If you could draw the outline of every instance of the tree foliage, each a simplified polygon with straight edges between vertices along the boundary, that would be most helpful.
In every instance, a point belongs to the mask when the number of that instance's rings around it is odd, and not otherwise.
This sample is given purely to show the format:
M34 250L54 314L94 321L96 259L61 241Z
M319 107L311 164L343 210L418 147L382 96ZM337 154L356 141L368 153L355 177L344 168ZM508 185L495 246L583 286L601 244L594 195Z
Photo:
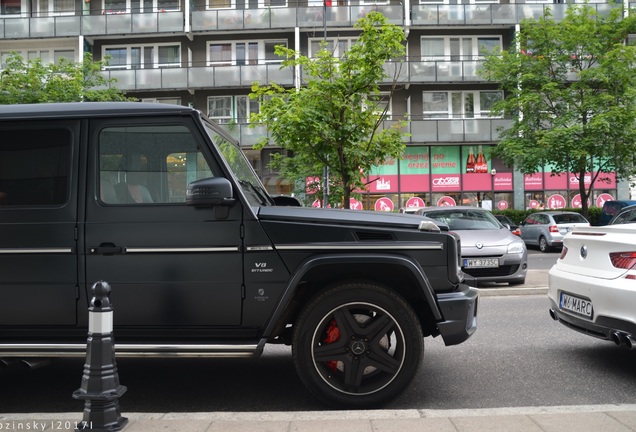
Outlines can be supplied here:
M524 20L514 42L509 50L488 54L482 72L485 78L499 82L506 98L493 106L493 113L514 119L511 127L501 131L501 140L492 153L526 174L539 172L544 166L551 166L553 172L572 173L579 181L583 214L587 214L588 202L594 182L607 179L607 172L616 172L618 179L630 176L634 171L634 156L636 130L636 46L626 43L628 35L636 30L635 14L622 18L622 4L600 14L590 5L568 6L564 19L556 21L548 8L539 20ZM585 175L590 180L586 189Z
M352 193L364 187L363 175L374 166L382 164L386 158L399 157L404 147L401 130L405 121L397 121L390 127L382 128L387 109L379 108L380 83L388 77L384 67L387 61L405 56L404 33L399 27L389 24L384 16L377 12L371 12L355 24L362 32L354 45L339 58L334 56L325 43L313 59L282 46L275 47L277 54L284 57L283 66L302 69L306 82L299 88L287 89L275 84L261 86L253 84L251 97L260 101L260 113L252 116L252 121L266 125L273 141L294 156L288 158L284 152L273 155L272 166L280 171L282 177L304 185L307 178L322 177L323 167L329 167L331 202L349 209L349 199ZM268 142L266 137L256 148L263 148ZM393 78L392 90L398 85Z
M22 56L13 52L7 59L5 68L0 74L0 104L15 104L65 102L94 101L121 101L134 100L134 98L127 98L123 92L114 86L115 79L106 80L101 72L105 62L93 62L91 54L85 53L82 63L75 63L63 58L57 64L44 64L39 57L29 61L25 61Z

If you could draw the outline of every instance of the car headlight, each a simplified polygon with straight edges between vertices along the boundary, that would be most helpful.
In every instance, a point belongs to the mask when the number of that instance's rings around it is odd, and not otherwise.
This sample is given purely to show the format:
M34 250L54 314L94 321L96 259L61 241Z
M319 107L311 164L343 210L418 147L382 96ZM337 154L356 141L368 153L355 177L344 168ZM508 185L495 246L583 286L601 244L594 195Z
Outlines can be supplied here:
M523 252L525 248L525 243L522 241L517 241L510 243L508 246L507 252L511 254L518 254L523 253Z

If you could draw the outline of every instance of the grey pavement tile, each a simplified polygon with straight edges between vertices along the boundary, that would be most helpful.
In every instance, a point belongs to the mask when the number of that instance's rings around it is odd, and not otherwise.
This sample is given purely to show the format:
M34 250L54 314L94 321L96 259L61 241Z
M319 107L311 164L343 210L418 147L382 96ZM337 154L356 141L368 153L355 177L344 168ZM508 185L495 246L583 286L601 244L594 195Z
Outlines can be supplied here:
M185 421L165 420L147 420L139 421L133 420L121 431L126 432L206 432L210 426L210 421L192 420Z
M595 412L591 413L572 413L550 414L538 414L529 416L540 426L543 431L550 432L632 432L632 430L605 413L601 412Z
M368 420L363 420L358 419L354 420L331 420L309 421L304 420L291 422L289 432L373 432L371 422Z
M542 429L527 416L521 415L494 415L490 416L477 416L455 417L449 419L456 428L457 432L542 432Z
M420 431L443 432L457 432L457 430L448 418L424 418L410 419L392 419L372 420L373 432L409 432Z
M262 422L254 421L214 421L207 430L207 432L288 432L290 423L286 421L260 421Z
M636 431L636 411L609 411L605 413L611 417L615 419L622 424L630 428L634 431Z

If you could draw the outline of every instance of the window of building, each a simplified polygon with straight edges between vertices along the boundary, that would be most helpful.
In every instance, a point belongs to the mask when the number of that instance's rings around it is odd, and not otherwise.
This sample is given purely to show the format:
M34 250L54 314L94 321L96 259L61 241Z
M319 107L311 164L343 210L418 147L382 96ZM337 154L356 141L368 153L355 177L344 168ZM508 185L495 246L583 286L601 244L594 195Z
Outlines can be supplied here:
M333 53L333 57L340 57L356 43L357 38L353 37L340 37L338 38L327 38L325 48ZM309 41L309 49L310 47L309 57L313 57L322 49L325 39L323 38L311 38Z
M287 46L287 40L265 40L261 41L241 41L219 42L208 42L208 66L215 66L252 65L260 64L277 63L282 63L282 58L275 54L275 46L280 45Z
M74 14L75 8L75 4L73 0L38 0L35 4L38 16L70 15Z
M75 55L75 51L72 49L60 48L62 49L22 50L4 51L0 52L0 60L2 69L6 68L6 64L7 60L14 52L22 57L26 61L32 61L38 58L42 61L43 64L58 63L63 58L72 62L76 61Z
M181 100L181 98L161 97L163 98L142 98L141 100L142 102L155 103L159 103L177 105L182 105Z
M44 129L26 129L4 130L0 133L0 206L60 206L69 200L72 135L69 130L60 128L46 128Z
M443 118L447 119L454 118L462 119L467 118L481 118L490 116L490 109L493 103L503 98L503 93L500 91L452 91L448 92L423 92L423 114L425 119Z
M0 15L6 15L21 14L21 0L0 0Z
M421 54L423 60L439 60L450 61L473 60L482 59L485 54L493 49L502 47L501 36L471 36L463 37L453 36L433 37L423 36L421 39Z
M382 92L378 95L374 95L370 97L366 103L366 107L372 109L375 114L380 115L386 115L389 119L392 114L392 103L391 94L387 92Z
M233 120L237 123L248 123L250 115L259 112L259 105L258 101L250 99L248 95L239 95L237 96L214 96L208 97L208 117L218 123L226 124Z
M109 57L109 64L105 69L147 69L156 68L181 67L181 48L179 44L143 44L145 45L123 46L106 46L102 48L104 58Z

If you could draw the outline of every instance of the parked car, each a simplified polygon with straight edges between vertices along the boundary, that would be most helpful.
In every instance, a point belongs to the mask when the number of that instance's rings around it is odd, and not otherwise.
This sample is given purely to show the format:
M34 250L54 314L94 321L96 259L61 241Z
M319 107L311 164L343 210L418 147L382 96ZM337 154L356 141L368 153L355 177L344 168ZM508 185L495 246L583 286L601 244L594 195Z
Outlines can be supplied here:
M464 272L475 278L475 283L486 282L506 282L511 285L524 284L527 272L527 250L523 241L498 221L490 211L476 207L464 206L455 206L451 207L428 207L418 210L416 214L424 216L448 225L450 230L458 234L461 240L461 265Z
M623 208L620 212L613 217L608 224L609 225L619 224L634 223L636 222L636 205L630 205L632 206L627 206Z
M636 201L630 200L614 200L610 201L606 201L603 205L601 210L600 223L601 226L609 224L612 218L622 211L622 209L628 206L636 205Z
M636 224L619 224L600 227L577 227L565 236L561 254L555 265L549 270L548 277L550 309L551 317L572 329L597 338L612 341L618 345L634 348L636 337L636 268Z
M545 211L533 213L526 218L520 225L520 236L527 246L538 246L541 252L548 252L554 248L561 248L564 236L574 227L583 226L591 226L587 219L577 212L559 211Z
M518 235L520 234L519 230L519 226L507 216L499 214L494 214L495 218L504 226L509 228L509 229L513 234Z

